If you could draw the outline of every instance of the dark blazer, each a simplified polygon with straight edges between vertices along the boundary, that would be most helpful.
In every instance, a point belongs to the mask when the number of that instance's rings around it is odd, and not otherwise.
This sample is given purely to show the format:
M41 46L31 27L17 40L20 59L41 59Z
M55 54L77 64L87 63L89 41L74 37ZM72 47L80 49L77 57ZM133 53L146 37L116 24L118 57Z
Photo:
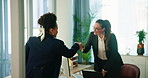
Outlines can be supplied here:
M30 37L27 43L26 44L26 78L58 78L61 64L62 56L68 57L68 58L73 56L78 50L79 49L79 45L78 44L74 44L71 48L72 49L69 49L65 46L63 41L57 39L48 34L47 33L43 41L41 43L40 37Z
M109 72L115 70L116 68L119 73L121 71L119 71L122 64L123 66L123 62L119 53L118 52L118 47L116 38L114 34L112 33L110 36L108 43L108 47L109 49L106 53L106 55L108 59L106 62L106 63L103 68L104 70L109 71ZM93 32L92 31L89 35L88 40L85 46L85 48L83 52L86 53L90 50L91 47L91 45L93 50L94 56L95 62L94 60L95 64L96 64L97 61L96 61L98 58L98 36L93 34L95 33ZM94 68L98 68L96 67L98 66L94 65Z

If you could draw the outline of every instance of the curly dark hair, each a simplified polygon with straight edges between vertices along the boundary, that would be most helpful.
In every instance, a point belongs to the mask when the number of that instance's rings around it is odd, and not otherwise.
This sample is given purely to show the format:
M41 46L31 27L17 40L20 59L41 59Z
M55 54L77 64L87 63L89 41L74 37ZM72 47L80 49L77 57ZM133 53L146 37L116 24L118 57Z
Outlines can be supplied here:
M44 29L45 27L45 31L48 32L50 28L54 28L53 29L57 27L57 22L56 24L57 19L56 15L52 13L48 12L50 13L47 13L41 16L38 20L38 25L39 23L41 27L42 25Z

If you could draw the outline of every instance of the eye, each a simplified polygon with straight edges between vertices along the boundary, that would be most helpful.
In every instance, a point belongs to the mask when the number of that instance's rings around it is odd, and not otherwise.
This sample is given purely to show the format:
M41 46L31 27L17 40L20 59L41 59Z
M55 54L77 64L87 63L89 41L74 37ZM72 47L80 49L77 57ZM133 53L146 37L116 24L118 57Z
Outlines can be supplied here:
M95 28L94 26L94 30L101 30L103 28Z

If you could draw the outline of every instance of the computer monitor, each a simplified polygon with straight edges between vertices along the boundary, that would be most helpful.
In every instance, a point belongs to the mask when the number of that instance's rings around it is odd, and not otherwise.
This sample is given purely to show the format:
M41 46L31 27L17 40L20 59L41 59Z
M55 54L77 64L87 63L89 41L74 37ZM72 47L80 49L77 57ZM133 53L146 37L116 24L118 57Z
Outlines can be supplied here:
M62 57L62 61L61 70L60 72L69 77L71 76L70 71L69 59L65 57Z
M72 69L76 66L77 66L75 63L77 59L72 59L64 57L62 57L62 60L61 71L59 71L68 77L71 77L71 71L72 73L71 69ZM77 52L73 57L77 57L78 56Z

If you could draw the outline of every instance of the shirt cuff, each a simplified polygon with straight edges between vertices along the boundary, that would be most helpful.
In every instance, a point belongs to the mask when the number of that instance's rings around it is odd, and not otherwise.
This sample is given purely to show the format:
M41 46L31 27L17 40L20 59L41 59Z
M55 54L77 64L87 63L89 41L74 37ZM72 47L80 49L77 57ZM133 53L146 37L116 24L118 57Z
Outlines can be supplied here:
M79 51L83 52L85 48L86 47L82 48L83 49Z

